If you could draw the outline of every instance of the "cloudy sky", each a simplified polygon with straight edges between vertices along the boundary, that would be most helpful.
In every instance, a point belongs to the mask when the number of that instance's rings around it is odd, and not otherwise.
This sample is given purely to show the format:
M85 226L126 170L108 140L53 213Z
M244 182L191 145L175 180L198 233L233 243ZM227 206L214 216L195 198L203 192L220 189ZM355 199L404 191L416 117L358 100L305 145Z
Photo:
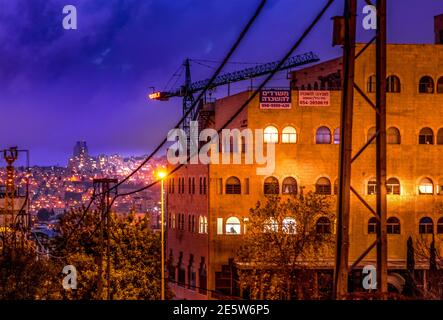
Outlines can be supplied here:
M31 150L32 164L65 164L76 140L87 140L91 153L145 154L155 146L181 116L181 102L179 98L164 102L149 102L146 98L152 87L162 89L186 57L218 61L222 59L258 4L259 0L15 0L0 0L0 149L14 145ZM232 60L236 62L265 62L277 60L292 44L327 0L269 0L267 5ZM389 41L397 43L433 43L433 16L443 12L443 1L427 0L391 0L389 8ZM341 50L331 47L331 17L343 13L343 0L337 1L298 52L314 51L324 60L338 56ZM77 8L78 30L63 30L63 6L73 4ZM193 81L208 78L216 64L207 63L203 65L195 63L191 66ZM365 41L373 35L359 27L358 41ZM241 64L229 64L227 71L247 67ZM168 84L181 84L181 78L175 77ZM360 6L359 25L361 27L362 11ZM217 94L223 94L226 89L220 88Z

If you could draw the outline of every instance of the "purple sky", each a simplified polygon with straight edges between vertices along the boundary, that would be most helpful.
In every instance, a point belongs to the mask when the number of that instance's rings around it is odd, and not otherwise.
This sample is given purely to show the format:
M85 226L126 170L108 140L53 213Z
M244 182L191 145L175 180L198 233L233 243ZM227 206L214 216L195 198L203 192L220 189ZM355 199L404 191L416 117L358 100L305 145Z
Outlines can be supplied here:
M260 1L258 0L30 0L0 0L0 149L14 145L31 150L32 164L65 164L76 140L87 140L91 154L105 153L146 154L157 144L181 115L181 100L177 98L164 103L147 101L146 96L152 86L162 89L184 58L221 60ZM265 62L277 60L292 43L327 0L269 0L267 6L232 61ZM389 41L397 43L433 43L433 15L443 13L443 1L427 0L391 0L389 10ZM342 14L343 0L337 1L298 52L314 51L324 60L338 56L341 50L331 47L331 16ZM76 5L78 13L78 30L64 30L62 26L62 7L67 4ZM207 78L213 71L195 63L192 67L193 81ZM373 34L361 28L361 13L359 17L359 41L367 41ZM226 71L247 67L243 65L230 64ZM221 87L217 94L222 95L227 91Z

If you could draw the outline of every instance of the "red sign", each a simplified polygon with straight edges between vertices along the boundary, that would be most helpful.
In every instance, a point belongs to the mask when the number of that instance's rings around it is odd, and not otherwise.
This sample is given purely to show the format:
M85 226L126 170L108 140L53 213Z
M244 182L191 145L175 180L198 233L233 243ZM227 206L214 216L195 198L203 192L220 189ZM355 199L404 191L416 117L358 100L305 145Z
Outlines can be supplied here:
M319 91L299 91L299 106L330 106L330 91L326 91L323 90Z

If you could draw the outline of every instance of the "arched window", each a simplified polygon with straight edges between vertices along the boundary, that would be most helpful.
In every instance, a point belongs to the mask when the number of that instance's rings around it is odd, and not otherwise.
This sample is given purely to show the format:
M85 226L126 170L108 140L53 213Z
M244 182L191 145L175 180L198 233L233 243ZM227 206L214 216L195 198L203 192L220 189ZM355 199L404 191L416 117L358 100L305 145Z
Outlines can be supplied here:
M433 131L431 128L427 127L422 129L421 128L419 135L419 144L430 144L430 145L434 144L434 138Z
M437 226L437 234L443 234L443 217L442 217L438 219Z
M225 229L226 234L240 234L241 232L241 226L240 221L238 218L234 217L230 217L226 220L226 224Z
M278 232L279 226L278 228L278 223L275 219L271 217L272 218L267 219L264 226L264 231L267 232Z
M312 85L309 83L307 86L307 90L310 90L308 91L312 90Z
M315 189L317 194L326 195L330 195L331 193L331 184L329 179L324 177L323 177L319 179L318 179L316 183Z
M285 194L293 194L293 195L297 194L297 181L292 177L288 177L284 179L282 185L282 193Z
M375 178L368 180L367 189L367 194L370 195L375 195L377 192L377 182Z
M291 234L295 234L296 232L296 221L295 219L290 217L285 217L287 218L283 219L282 225L282 229L283 233Z
M400 132L397 128L393 127L389 127L387 131L387 143L390 144L400 144L401 142L401 137Z
M323 127L318 128L316 134L316 144L330 144L331 142L331 132L329 128L323 126Z
M390 93L400 93L401 91L401 85L400 80L397 76L393 75L392 75L387 78L386 83L387 88L386 91Z
M368 79L367 84L367 91L368 93L372 93L376 92L376 77L375 75L371 75Z
M317 80L314 84L314 90L318 90L319 88L319 86Z
M233 176L229 178L226 181L225 193L228 194L241 194L241 183L239 178Z
M269 177L265 179L264 184L264 194L267 195L272 195L279 194L279 182L277 178L273 177Z
M291 143L293 144L297 142L297 136L296 129L290 126L286 127L282 130L282 143Z
M321 217L317 220L316 225L316 232L320 234L330 234L331 232L331 224L330 220L326 217Z
M267 143L278 143L279 137L278 129L276 127L272 126L269 126L264 129L264 142Z
M368 141L373 137L375 136L377 131L376 132L376 127L371 127L368 131L367 137L367 141ZM374 138L371 143L371 144L375 144L376 143L376 139Z
M378 222L376 217L371 217L368 222L368 234L376 234L377 232L377 224Z
M433 221L431 218L427 217L424 217L420 219L419 224L419 233L422 234L433 234Z
M427 178L423 178L420 182L419 187L419 194L424 195L430 194L432 195L434 190L433 189L433 183L431 179Z
M398 179L396 178L391 178L387 180L386 184L387 194L396 195L400 195L400 183Z
M390 234L400 234L400 230L401 228L399 219L395 217L391 217L387 219L387 233Z
M336 144L340 144L340 129L339 127L335 129L334 132L334 138L333 143Z
M301 90L304 91L305 90L305 86L304 83L301 87Z
M421 78L419 84L419 93L434 93L434 81L432 77L428 76L425 76Z
M442 195L443 195L443 178L442 178L440 179L439 179L437 187L437 194Z
M438 130L437 137L437 144L439 145L443 145L443 128L441 128Z
M443 77L441 77L438 79L437 86L437 93L443 93Z
M199 233L204 234L208 233L207 232L208 223L207 218L206 216L200 216L199 219Z

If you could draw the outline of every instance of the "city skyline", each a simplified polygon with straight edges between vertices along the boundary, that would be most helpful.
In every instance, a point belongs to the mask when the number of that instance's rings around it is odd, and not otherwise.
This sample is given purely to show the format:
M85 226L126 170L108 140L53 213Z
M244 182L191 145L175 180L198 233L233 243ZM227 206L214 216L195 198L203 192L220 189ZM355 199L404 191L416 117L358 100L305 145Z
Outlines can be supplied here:
M193 2L174 1L167 3L156 1L97 1L93 4L82 1L72 1L78 10L78 30L63 30L61 21L63 4L52 1L14 2L0 0L0 79L5 85L0 88L1 105L6 106L3 116L7 125L0 127L0 147L5 148L16 145L31 152L31 165L52 165L64 163L75 141L86 140L97 153L130 155L149 153L181 116L181 100L177 99L162 103L147 101L146 94L154 87L161 89L185 58L220 60L256 5L255 1L238 3L233 1ZM264 17L256 22L254 28L232 60L247 62L277 61L285 49L287 43L301 33L301 29L322 3L302 3L295 12L290 1L272 1L264 11ZM443 5L432 1L421 1L421 11L414 8L415 1L409 0L393 10L393 4L389 5L388 41L396 43L432 43L432 16L443 12ZM332 21L325 19L314 30L311 38L296 52L315 51L323 61L340 55L340 48L331 48L331 30ZM207 78L213 71L196 63L192 68L193 81ZM372 33L358 28L358 41L367 41ZM331 9L331 15L342 15L342 6L337 2ZM230 64L225 71L241 69L244 65ZM361 23L362 12L360 3L358 22ZM242 83L237 89L243 89L250 83ZM225 88L219 88L219 94L224 96ZM22 17L11 21L8 16ZM280 80L273 84L287 83ZM227 28L226 21L232 21ZM279 41L274 40L277 33Z

